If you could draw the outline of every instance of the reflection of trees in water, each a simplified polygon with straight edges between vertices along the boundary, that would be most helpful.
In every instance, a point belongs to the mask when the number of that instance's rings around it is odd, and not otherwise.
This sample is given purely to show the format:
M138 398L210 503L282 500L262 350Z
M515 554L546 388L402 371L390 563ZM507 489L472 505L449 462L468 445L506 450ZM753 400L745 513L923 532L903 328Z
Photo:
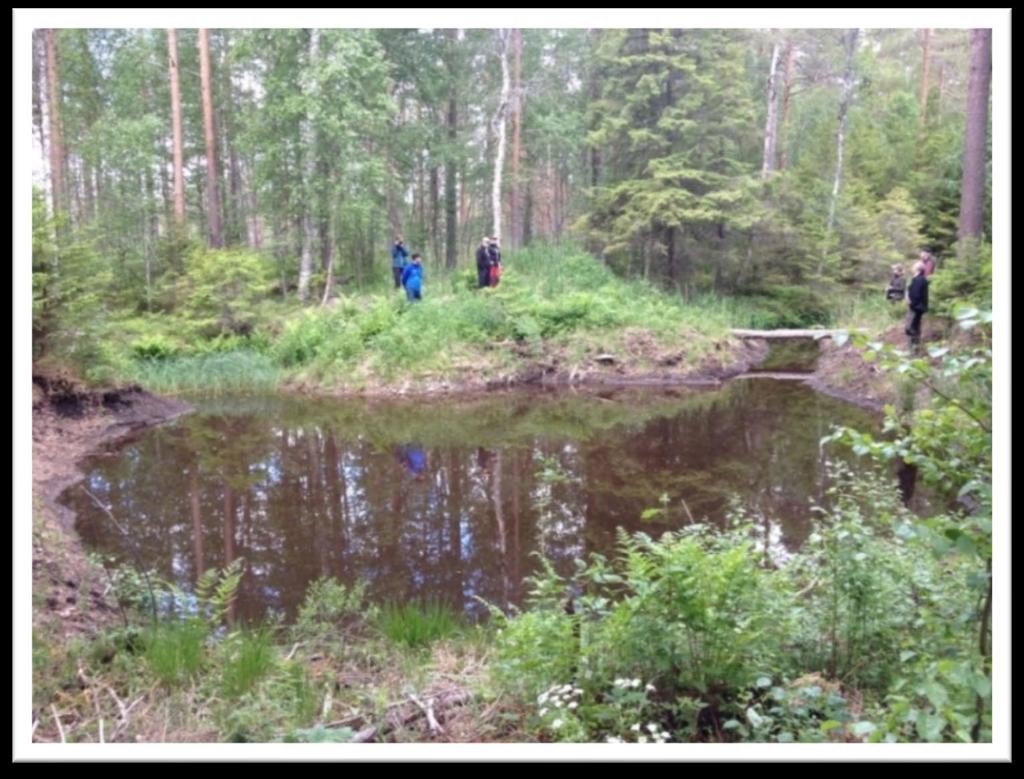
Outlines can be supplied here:
M528 405L497 409L491 416L517 426L506 432L489 430L490 442L447 443L464 419L436 409L431 429L420 419L420 430L443 429L445 444L419 438L425 458L422 478L414 478L393 452L411 439L387 439L395 420L340 415L320 412L313 418L299 414L196 415L172 427L157 429L124 449L120 456L98 460L89 475L90 488L124 518L146 559L184 587L192 584L205 568L224 566L240 555L247 563L238 601L240 616L258 617L265 606L294 613L310 580L327 574L348 582L366 579L376 600L434 597L471 612L478 609L474 594L499 604L520 602L522 576L536 568L529 555L537 550L566 566L589 551L613 552L616 526L656 532L689 523L687 507L697 520L722 517L732 494L741 494L748 508L768 523L768 535L792 542L801 529L786 519L805 514L808 496L821 494L819 440L833 421L854 422L842 406L800 387L779 387L764 381L732 384L723 392L674 405L670 415L631 414L619 403L600 402L594 411L576 414L561 400L548 422ZM72 496L84 537L104 549L123 548L124 541L90 505ZM651 524L639 521L644 509L657 506L661 493L669 495L668 511ZM591 417L622 422L583 433L576 428ZM537 478L547 457L568 479Z

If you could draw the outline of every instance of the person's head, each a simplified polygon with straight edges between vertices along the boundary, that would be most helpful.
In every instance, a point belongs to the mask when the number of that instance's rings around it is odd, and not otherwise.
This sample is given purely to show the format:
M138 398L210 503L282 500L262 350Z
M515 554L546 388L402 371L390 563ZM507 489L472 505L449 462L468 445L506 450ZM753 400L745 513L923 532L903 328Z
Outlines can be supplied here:
M903 275L904 271L903 265L899 263L892 265L891 269L894 275Z
M481 245L486 247L487 246L489 242L489 238L488 236L484 236L481 240Z
M923 262L932 258L931 252L926 249L922 249L919 254L919 260Z
M920 274L924 272L925 267L923 261L918 260L912 267L912 271L915 276Z
M498 244L498 238L495 236L491 236L488 240L490 244L490 245L497 246Z
M412 262L417 263L417 264L421 262L421 255L418 253L414 253L411 258Z
M400 236L396 236L395 239L395 244L400 246L403 242L403 238Z

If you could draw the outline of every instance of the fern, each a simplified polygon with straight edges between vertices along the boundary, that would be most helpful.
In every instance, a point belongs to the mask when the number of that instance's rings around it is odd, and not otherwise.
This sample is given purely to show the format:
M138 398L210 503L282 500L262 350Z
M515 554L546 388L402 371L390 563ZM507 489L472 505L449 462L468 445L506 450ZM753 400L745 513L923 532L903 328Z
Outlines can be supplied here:
M209 569L200 576L196 586L196 595L200 611L205 613L211 624L218 625L224 620L232 604L236 599L243 572L244 558L239 557L223 569Z

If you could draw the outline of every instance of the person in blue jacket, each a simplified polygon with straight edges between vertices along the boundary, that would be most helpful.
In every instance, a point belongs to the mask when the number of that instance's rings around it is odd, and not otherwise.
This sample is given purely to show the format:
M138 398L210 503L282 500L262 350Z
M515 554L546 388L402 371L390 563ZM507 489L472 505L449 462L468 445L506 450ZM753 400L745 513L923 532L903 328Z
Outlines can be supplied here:
M409 264L403 269L401 277L401 282L406 291L408 301L421 300L421 294L423 274L423 270L421 262L421 255L418 253L414 253Z
M401 236L397 236L392 251L392 268L395 287L397 290L402 284L401 277L404 269L407 263L408 251L404 245L403 240Z

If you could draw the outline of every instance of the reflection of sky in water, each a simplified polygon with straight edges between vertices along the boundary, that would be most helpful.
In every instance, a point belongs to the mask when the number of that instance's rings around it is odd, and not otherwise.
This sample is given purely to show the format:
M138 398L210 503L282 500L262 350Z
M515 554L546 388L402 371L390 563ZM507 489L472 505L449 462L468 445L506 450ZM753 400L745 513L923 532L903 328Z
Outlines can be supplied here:
M731 384L721 391L667 396L580 398L516 395L464 405L415 403L402 406L278 399L199 404L200 412L141 436L118 456L95 458L86 469L89 488L131 532L126 540L80 490L70 490L64 499L78 513L77 528L88 546L131 560L135 555L183 588L191 588L201 572L243 556L246 564L238 599L239 615L255 618L271 605L293 616L310 582L326 574L349 584L365 579L377 600L433 599L447 601L473 615L482 611L476 596L498 604L522 602L523 578L539 570L534 553L544 554L565 574L574 560L595 551L614 558L617 526L655 536L695 521L722 522L734 498L767 529L769 558L779 561L808 534L808 499L821 499L826 485L819 440L834 422L869 428L875 423L863 412L795 385L764 380ZM402 447L419 449L418 478L395 452ZM645 522L640 515L654 507L663 510Z

